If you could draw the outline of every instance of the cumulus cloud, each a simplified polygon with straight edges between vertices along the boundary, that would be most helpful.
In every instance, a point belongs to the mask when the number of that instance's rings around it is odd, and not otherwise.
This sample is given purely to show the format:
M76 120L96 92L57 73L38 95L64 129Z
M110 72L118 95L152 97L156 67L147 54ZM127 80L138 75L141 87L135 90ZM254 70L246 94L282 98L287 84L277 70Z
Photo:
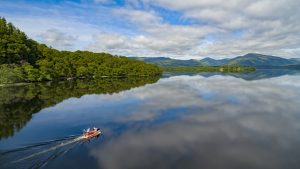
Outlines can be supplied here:
M137 27L138 31L135 35L122 35L125 40L122 46L126 48L126 54L133 56L168 56L178 58L200 58L206 56L210 56L220 58L231 56L242 55L246 53L253 52L285 56L297 56L300 54L297 49L300 44L300 38L299 34L300 26L299 21L300 15L295 7L299 3L295 0L283 1L282 0L272 1L268 0L260 1L241 1L231 0L225 3L219 0L211 1L198 1L194 0L184 1L177 0L173 1L161 0L149 1L145 0L140 1L130 0L126 3L131 7L114 9L115 14L121 16ZM198 24L175 25L167 22L169 18L163 18L158 11L151 8L151 5L161 7L171 11L177 11L182 13L181 19L193 19L199 22ZM119 51L101 47L97 49L111 52L120 53L124 52L124 49ZM116 40L114 36L107 37L108 41L112 41ZM94 50L98 43L106 43L97 41L93 44Z
M139 56L140 53L142 57L143 56L162 56L160 55L169 56L178 56L193 55L193 49L201 44L201 40L204 39L206 34L211 33L219 29L207 26L197 26L171 25L163 21L163 19L157 13L153 11L147 12L139 10L119 9L114 11L114 13L125 18L132 24L136 26L138 30L136 35L122 35L114 33L100 33L95 36L95 41L90 45L88 49L95 50L103 50L119 54L126 51L129 56Z
M241 55L251 52L266 54L278 55L284 57L299 57L300 35L300 11L296 8L300 5L298 0L229 0L225 2L221 0L188 0L184 1L180 0L126 0L123 2L107 0L96 0L92 1L83 1L79 4L67 2L62 3L58 5L47 5L49 9L47 11L43 10L43 3L31 4L23 4L21 9L12 3L6 2L1 2L2 9L0 14L4 16L8 16L14 23L34 37L36 37L36 32L45 32L46 30L54 28L62 32L72 32L72 36L77 37L79 42L75 45L75 49L110 52L114 54L133 56L166 56L176 58L189 58L200 59L207 56L218 58ZM26 23L38 23L35 28L30 24ZM12 11L17 11L21 14L9 12L9 8ZM37 13L43 16L37 20Z
M72 47L77 39L77 37L70 35L69 35L66 33L60 32L59 30L55 29L49 29L44 33L40 35L42 40L44 43L56 48L61 49L72 48Z
M299 34L300 26L298 20L300 20L300 13L296 7L300 5L298 0L275 0L277 1L269 0L258 1L248 0L231 0L224 2L220 0L205 0L201 1L193 0L184 1L176 0L172 1L164 0L160 0L150 1L144 0L143 3L162 7L174 11L178 11L182 12L184 18L192 18L197 20L200 22L205 22L207 27L218 28L218 31L213 30L214 34L214 38L207 43L200 38L198 40L204 42L197 45L190 44L193 55L202 56L212 56L219 57L231 55L239 55L251 52L258 52L262 53L286 56L299 56L300 53L292 49L297 49L300 44L300 38ZM184 50L185 53L189 53L189 51ZM207 32L204 36L210 35ZM199 25L200 28L204 26ZM183 34L182 36L187 36Z

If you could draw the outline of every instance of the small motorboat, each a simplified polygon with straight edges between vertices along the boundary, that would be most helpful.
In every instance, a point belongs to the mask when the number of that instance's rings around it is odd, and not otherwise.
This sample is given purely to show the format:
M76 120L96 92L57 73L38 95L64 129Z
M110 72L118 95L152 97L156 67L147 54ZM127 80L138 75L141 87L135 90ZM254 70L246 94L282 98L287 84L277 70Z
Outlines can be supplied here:
M86 131L85 129L84 132L82 136L82 138L86 139L90 139L94 137L98 137L101 133L100 129L98 128L93 127L95 128L91 129L89 127Z

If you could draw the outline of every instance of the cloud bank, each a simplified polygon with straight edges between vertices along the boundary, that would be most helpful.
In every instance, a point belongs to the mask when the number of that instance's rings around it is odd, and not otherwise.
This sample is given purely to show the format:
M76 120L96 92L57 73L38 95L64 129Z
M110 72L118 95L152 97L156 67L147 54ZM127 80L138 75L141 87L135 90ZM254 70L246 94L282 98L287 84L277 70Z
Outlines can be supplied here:
M251 52L276 55L286 57L300 57L300 13L297 8L300 4L299 0L229 0L225 2L220 0L171 0L127 0L121 1L103 0L76 2L69 1L47 2L27 2L19 1L15 2L1 1L0 15L6 17L26 32L33 38L59 49L88 50L99 52L109 52L114 54L132 56L164 56L183 59L190 58L198 59L209 56L219 58L241 55ZM39 35L55 29L65 35L50 41ZM31 25L24 22L22 18L35 24Z

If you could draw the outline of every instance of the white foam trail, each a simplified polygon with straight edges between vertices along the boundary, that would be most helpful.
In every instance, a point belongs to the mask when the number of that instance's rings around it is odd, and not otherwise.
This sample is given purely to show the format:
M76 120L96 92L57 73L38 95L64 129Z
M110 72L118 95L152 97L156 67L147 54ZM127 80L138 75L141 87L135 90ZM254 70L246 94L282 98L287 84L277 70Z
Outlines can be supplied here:
M78 137L74 139L67 142L65 142L50 148L40 152L38 152L24 158L20 159L16 161L13 161L13 163L15 163L25 160L29 159L38 155L39 155L52 151L57 149L68 145L79 141L83 139L85 139L81 136L79 137Z
M30 168L34 169L37 169L42 168L47 165L50 161L55 159L56 158L60 156L62 156L72 149L73 149L75 145L71 145L73 146L65 150L54 154L49 157L49 158L42 162L38 164L36 164L32 167Z
M0 152L0 157L10 153L19 152L17 151L22 151L32 148L40 146L42 146L53 143L61 141L69 140L73 138L78 137L78 135L76 136L77 135L73 135L69 136L62 138L54 140L51 140L43 142L33 144L18 148L2 152Z

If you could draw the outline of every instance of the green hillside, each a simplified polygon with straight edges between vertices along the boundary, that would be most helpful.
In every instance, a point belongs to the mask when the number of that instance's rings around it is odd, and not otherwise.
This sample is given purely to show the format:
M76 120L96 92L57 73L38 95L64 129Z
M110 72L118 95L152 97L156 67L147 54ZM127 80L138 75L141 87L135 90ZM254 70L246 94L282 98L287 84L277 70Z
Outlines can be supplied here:
M207 57L208 58L205 58L199 61L200 65L207 66L216 66L227 65L229 61L229 59L222 59L218 60Z
M25 33L21 31L3 18L0 18L0 83L30 82L37 81L54 80L74 78L97 78L111 76L117 77L136 76L153 76L161 73L161 70L156 66L151 64L147 64L142 61L132 60L122 56L116 56L106 53L96 53L85 51L78 51L74 52L66 51L61 51L47 47L46 45L39 43L27 37Z

